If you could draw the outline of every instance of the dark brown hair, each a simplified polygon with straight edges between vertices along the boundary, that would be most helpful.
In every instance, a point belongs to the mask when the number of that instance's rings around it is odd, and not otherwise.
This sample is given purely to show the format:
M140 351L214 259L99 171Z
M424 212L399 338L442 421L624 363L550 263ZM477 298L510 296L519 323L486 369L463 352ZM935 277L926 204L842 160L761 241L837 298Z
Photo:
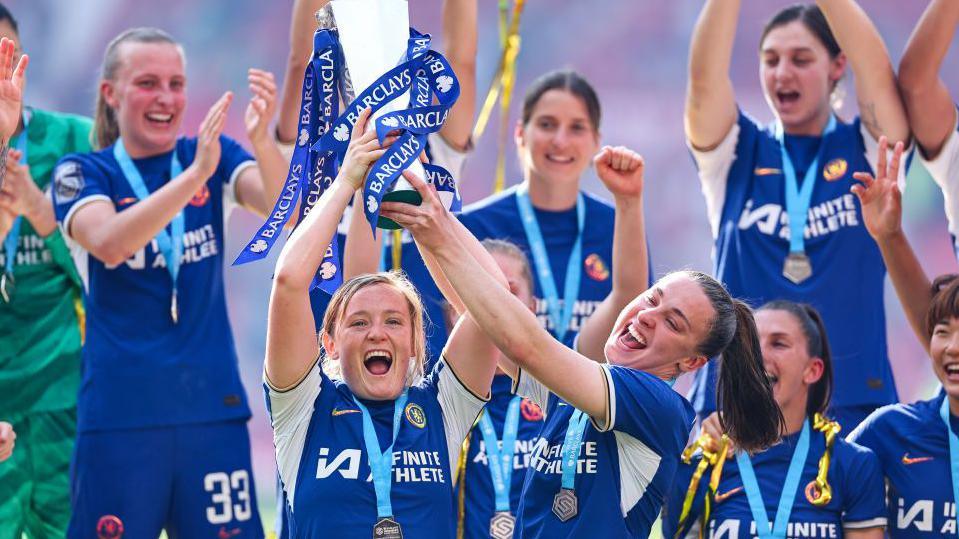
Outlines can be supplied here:
M825 327L820 314L815 308L807 304L802 304L786 300L774 300L763 305L758 311L774 310L787 312L798 322L807 344L807 352L810 357L817 357L822 360L824 367L822 377L809 388L806 408L807 416L812 416L816 413L825 414L829 407L833 385L833 373L831 353Z
M773 16L766 24L763 29L760 40L760 48L768 33L772 30L798 20L818 39L827 50L831 58L835 58L841 53L841 49L824 15L818 6L811 4L794 4L783 9Z
M750 307L741 301L732 298L726 289L711 276L695 271L681 272L699 285L710 302L715 312L705 339L700 343L697 352L706 357L721 356L717 381L717 405L722 412L719 417L724 429L738 446L750 452L762 451L779 440L784 421L780 408L773 397L772 390L763 362L757 328Z
M936 325L952 318L959 318L959 274L945 274L936 278L932 285L932 300L926 315L925 326L927 337L931 338Z
M548 91L556 89L567 91L580 99L585 106L594 131L598 131L600 126L601 114L600 102L594 89L584 77L575 71L569 69L550 71L537 79L528 87L524 97L522 111L522 125L527 125L540 98Z

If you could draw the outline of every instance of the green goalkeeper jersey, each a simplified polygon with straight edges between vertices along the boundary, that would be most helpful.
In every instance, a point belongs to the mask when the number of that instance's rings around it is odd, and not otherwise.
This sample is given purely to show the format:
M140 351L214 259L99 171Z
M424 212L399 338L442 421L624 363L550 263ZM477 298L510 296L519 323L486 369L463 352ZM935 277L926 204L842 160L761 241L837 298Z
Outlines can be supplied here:
M61 232L57 229L47 237L39 236L26 218L22 218L13 269L15 284L9 302L0 301L0 420L33 412L59 410L75 407L80 375L81 321L82 317L80 280ZM27 130L27 160L32 178L41 190L48 191L52 172L59 159L69 153L91 151L89 137L92 123L88 118L32 109L24 112L29 118ZM6 265L6 251L0 248L0 272Z

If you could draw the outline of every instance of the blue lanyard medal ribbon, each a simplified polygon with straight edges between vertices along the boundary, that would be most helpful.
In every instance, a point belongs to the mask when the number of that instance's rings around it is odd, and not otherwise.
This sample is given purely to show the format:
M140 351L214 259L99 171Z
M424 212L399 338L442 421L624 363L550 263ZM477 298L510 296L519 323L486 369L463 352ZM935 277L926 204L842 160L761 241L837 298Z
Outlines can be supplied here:
M277 200L266 221L236 258L233 265L239 265L265 258L279 237L279 233L291 219L298 200L300 209L297 224L301 223L336 177L338 158L330 152L317 151L313 144L327 133L338 114L339 102L339 81L342 63L342 53L335 31L322 29L315 32L312 57L304 73L302 96L296 140L288 174ZM332 293L342 283L337 235L334 235L311 286Z
M942 404L940 408L940 416L944 424L948 437L949 442L950 464L952 482L953 500L959 508L959 439L952 429L950 423L949 396L944 395ZM957 519L957 514L952 517Z
M562 459L561 465L562 473L561 488L554 498L552 509L555 516L563 523L578 515L578 500L575 493L575 479L582 440L589 416L576 408L572 414L568 425L561 451Z
M14 266L19 239L22 220L22 216L18 215L14 219L10 229L3 243L5 259L4 273L0 276L0 298L6 303L11 303L15 285ZM28 138L27 133L30 117L28 108L23 115L23 128L14 143L14 147L21 153L21 163L25 166L29 166L27 156L27 142Z
M163 256L172 281L172 289L170 309L171 318L174 324L178 322L179 314L177 282L183 251L183 238L185 231L185 220L184 211L182 207L170 223L170 231L165 227L160 230L155 237L158 248ZM113 154L120 167L123 174L133 192L140 201L146 200L150 194L140 173L124 146L123 139L119 138L114 145ZM183 172L182 164L178 160L176 146L171 153L170 181L174 179Z
M399 398L394 402L394 411L391 444L382 452L370 413L366 406L353 396L354 401L362 413L363 429L363 435L373 482L377 506L377 521L374 527L373 537L380 539L402 539L402 533L400 525L395 520L392 507L391 499L393 451L406 404L408 399L408 389L405 389Z
M811 261L805 251L804 236L812 194L819 170L819 166L826 148L826 137L835 130L836 120L834 115L830 115L828 122L821 136L816 156L807 168L801 188L798 184L795 168L786 148L784 138L784 129L781 122L776 122L775 137L779 143L782 162L782 171L785 181L786 207L789 220L790 243L789 252L783 266L783 275L795 284L800 284L812 275Z
M568 259L564 287L564 294L561 308L558 293L544 239L528 194L528 184L520 184L516 192L516 198L521 220L532 255L538 279L547 304L548 314L553 327L553 333L557 339L562 342L568 330L581 282L582 239L585 221L585 203L581 192L577 194L576 210L577 216L577 235Z
M519 417L521 397L515 395L509 403L503 429L502 442L502 447L500 447L492 421L487 413L482 414L479 423L487 455L487 459L495 495L495 512L490 522L490 538L495 539L506 539L512 537L515 526L515 519L511 513L510 500L511 478L513 470L513 462L519 423Z
M808 455L810 443L810 426L807 418L804 423L790 462L786 478L781 494L775 520L771 527L760 489L749 457L744 451L739 451L736 456L738 467L756 528L758 539L785 539L787 533L789 520L799 486L801 477Z

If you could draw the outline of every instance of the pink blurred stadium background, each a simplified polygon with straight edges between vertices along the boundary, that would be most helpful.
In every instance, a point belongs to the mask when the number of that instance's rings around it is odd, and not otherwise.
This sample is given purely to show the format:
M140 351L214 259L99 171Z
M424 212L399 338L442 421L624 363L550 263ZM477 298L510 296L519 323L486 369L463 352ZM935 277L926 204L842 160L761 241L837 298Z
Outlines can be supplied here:
M710 269L711 239L695 169L683 141L682 120L688 41L701 1L529 0L523 17L522 48L518 62L517 101L527 83L548 69L574 67L594 83L602 100L604 117L601 129L604 143L630 146L646 158L646 198L648 230L656 274L679 268ZM184 133L193 135L207 107L226 89L237 93L226 132L245 144L242 117L249 95L245 80L247 67L269 68L281 79L288 53L288 32L292 1L220 0L88 0L69 2L50 0L21 0L5 2L19 20L24 49L31 55L26 103L91 116L101 56L109 39L131 26L157 26L181 40L187 52L189 109L184 124ZM266 517L273 510L274 470L272 436L262 397L261 376L267 299L274 256L271 261L227 270L228 299L243 377L255 414L250 424L259 501ZM956 270L938 188L922 170L913 170L905 194L907 231L927 271L933 275ZM785 1L744 2L734 58L733 76L740 106L765 122L772 118L759 89L757 49L761 25ZM891 286L887 285L886 300L890 350L900 398L906 402L931 395L938 388L928 360L907 326ZM926 1L860 0L884 37L895 65ZM497 152L495 119L469 160L460 185L466 203L490 194ZM494 0L480 0L480 49L478 59L478 88L482 98L498 61L497 10ZM434 34L440 50L440 0L412 1L414 27ZM236 211L229 226L227 258L231 259L258 226L258 218ZM947 85L959 96L959 56L953 50L942 69ZM511 142L507 149L507 184L518 181L517 163ZM592 172L588 172L584 188L603 197L605 191ZM855 99L847 99L842 114L847 119L855 114ZM842 83L852 93L851 80ZM684 392L689 380L677 386Z

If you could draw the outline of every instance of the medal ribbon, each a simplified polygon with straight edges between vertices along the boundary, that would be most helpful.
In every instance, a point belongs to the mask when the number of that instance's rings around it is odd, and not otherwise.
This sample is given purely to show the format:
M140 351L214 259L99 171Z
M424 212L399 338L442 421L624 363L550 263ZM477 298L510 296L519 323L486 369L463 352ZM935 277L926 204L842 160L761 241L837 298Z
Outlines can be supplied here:
M337 158L332 153L315 150L312 145L329 131L339 109L339 78L342 68L342 56L336 32L323 29L315 31L311 60L304 73L297 136L288 174L280 195L266 221L234 261L234 266L266 258L278 238L278 234L290 220L298 199L300 206L297 224L302 222L327 188L332 184L337 172ZM331 294L342 282L337 238L334 234L311 288L319 287Z
M781 122L777 122L775 128L775 138L779 143L782 162L782 171L785 181L786 207L789 220L790 242L790 253L804 253L804 233L813 190L820 163L826 148L825 140L827 136L835 130L836 124L835 115L830 115L828 122L822 134L816 156L806 170L801 188L797 182L797 175L792 161L786 149L784 138L784 129Z
M757 530L757 536L761 539L785 539L790 516L799 485L802 472L808 455L810 442L810 427L808 419L803 422L803 427L791 460L779 502L774 525L770 528L770 522L749 456L743 451L738 452L736 457L743 485Z
M185 219L182 207L170 223L170 233L165 226L155 236L158 247L166 262L166 266L172 281L172 293L171 314L176 322L177 288L177 281L183 250L183 238L185 231ZM119 165L124 176L133 192L140 201L146 200L150 194L146 186L142 176L126 150L121 136L115 143L113 149L113 155ZM178 159L176 145L171 154L170 181L184 172L182 166Z
M945 394L940 410L940 416L945 426L949 441L950 463L952 482L953 498L954 502L959 503L959 439L952 429L950 423L949 396ZM954 514L953 518L957 518Z
M502 448L500 448L494 427L487 413L482 414L479 423L486 450L488 463L495 495L495 511L500 512L510 512L510 496L511 478L513 470L513 460L519 423L519 414L521 397L514 395L509 404L503 430Z
M571 416L564 439L562 447L562 480L561 485L563 489L574 490L575 477L577 472L577 463L581 449L581 443L588 419L588 415L576 408Z
M394 412L391 443L384 451L380 451L380 446L370 413L365 405L354 396L353 399L362 413L364 442L366 447L377 503L377 518L393 517L390 491L392 484L392 454L408 397L408 389L404 389L403 393L394 403Z
M579 292L581 277L582 239L585 220L585 203L581 192L577 194L576 210L577 216L577 235L567 263L567 269L565 277L563 304L561 309L556 285L542 234L532 205L529 198L527 183L522 183L516 191L517 203L526 237L533 257L534 264L544 297L547 303L548 315L553 325L553 332L557 339L562 342L568 330L576 300Z
M13 271L21 228L22 216L18 215L14 219L10 229L3 243L5 258L5 274L9 276L13 276ZM23 128L13 145L22 155L20 163L28 167L27 131L31 115L29 109L25 109L23 115Z

